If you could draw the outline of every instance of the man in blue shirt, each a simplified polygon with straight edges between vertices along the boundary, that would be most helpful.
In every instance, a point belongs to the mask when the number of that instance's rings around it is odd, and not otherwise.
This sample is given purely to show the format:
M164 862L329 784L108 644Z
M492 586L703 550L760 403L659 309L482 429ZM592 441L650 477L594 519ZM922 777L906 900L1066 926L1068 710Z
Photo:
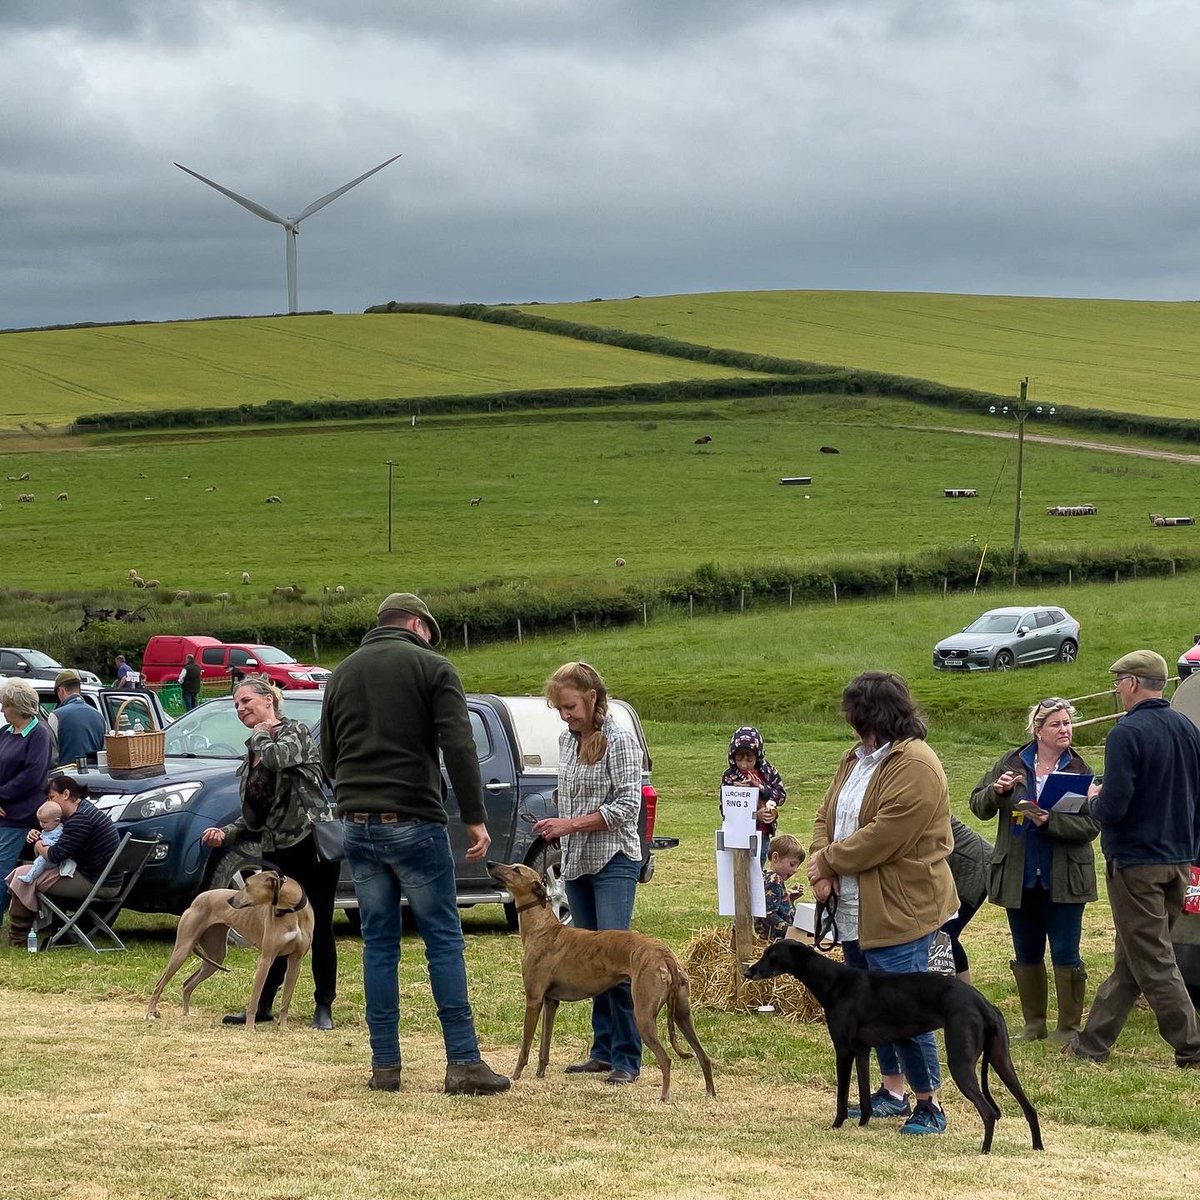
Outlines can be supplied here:
M55 677L55 689L58 705L54 713L58 739L58 764L69 765L104 748L105 718L81 697L81 677L76 670L66 669Z
M1165 660L1153 650L1139 650L1121 657L1110 668L1126 714L1106 738L1104 780L1089 791L1090 813L1099 825L1115 933L1114 969L1095 996L1084 1031L1066 1049L1081 1058L1097 1062L1106 1060L1140 994L1144 994L1156 1016L1160 1035L1173 1047L1179 1068L1200 1068L1200 1024L1177 964L1171 931L1181 911L1190 868L1200 851L1200 729L1162 698L1169 672Z

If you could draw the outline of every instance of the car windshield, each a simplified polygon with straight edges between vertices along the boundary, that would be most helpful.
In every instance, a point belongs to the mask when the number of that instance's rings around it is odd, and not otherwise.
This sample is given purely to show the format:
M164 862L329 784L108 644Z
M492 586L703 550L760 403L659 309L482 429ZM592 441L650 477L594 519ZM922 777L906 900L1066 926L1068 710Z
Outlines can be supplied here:
M252 652L259 662L266 665L284 665L296 663L296 659L277 648L270 646L256 646L251 648Z
M250 732L237 717L231 698L222 698L207 702L188 712L166 730L165 754L206 758L240 758L245 752L245 744ZM316 732L320 722L321 704L320 698L313 700L294 700L290 698L285 702L284 712Z
M1018 615L1009 613L985 613L966 628L964 632L976 634L997 634L1014 632L1017 627Z
M60 668L61 664L51 657L37 650L25 650L20 653L33 669L41 669Z

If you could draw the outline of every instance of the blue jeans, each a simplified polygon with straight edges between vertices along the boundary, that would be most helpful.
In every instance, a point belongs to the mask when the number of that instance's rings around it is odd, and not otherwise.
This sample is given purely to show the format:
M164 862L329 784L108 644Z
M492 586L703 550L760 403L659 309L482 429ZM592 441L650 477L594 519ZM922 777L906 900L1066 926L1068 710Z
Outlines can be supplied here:
M199 697L198 693L185 692L182 692L182 701L185 712L190 711L199 705Z
M346 859L351 869L357 895L362 929L366 1012L373 1067L384 1068L400 1066L398 969L402 934L401 893L405 896L422 938L448 1062L467 1063L481 1060L468 994L462 928L456 904L455 870L446 826L432 822L384 823L374 816L366 823L343 821Z
M885 1076L901 1074L901 1062L904 1076L915 1093L935 1092L940 1086L940 1067L935 1036L930 1032L889 1044L877 1046L876 1051L881 1071ZM856 940L842 943L846 964L857 969L868 969L893 973L921 972L927 970L929 953L935 934L931 933L914 941L891 947L861 949Z
M575 927L592 930L626 930L630 929L640 865L619 852L598 872L564 882ZM630 984L626 981L594 997L592 1013L593 1040L589 1058L636 1076L641 1072L642 1044L635 1020Z
M3 880L19 862L22 850L26 843L27 828L15 828L1 827L0 832L0 917L2 917L7 907L9 899L9 891Z
M1042 886L1023 890L1021 906L1017 909L1006 909L1016 960L1023 964L1039 964L1043 962L1048 941L1053 965L1057 967L1078 967L1082 965L1079 951L1084 903L1055 903L1050 898L1050 891Z

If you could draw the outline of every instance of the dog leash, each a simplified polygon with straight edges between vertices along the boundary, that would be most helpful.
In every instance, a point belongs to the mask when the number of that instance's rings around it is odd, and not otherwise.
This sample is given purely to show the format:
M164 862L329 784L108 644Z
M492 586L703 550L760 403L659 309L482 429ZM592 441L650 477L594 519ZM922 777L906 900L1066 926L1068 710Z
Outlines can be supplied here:
M814 947L823 952L827 952L839 944L840 937L836 921L836 915L838 903L838 894L832 892L826 900L817 903L815 914Z
M541 876L544 882L548 867L548 853L550 848L559 844L556 838L552 841L542 838L541 843ZM518 818L531 826L537 822L538 818L526 809L518 811ZM514 910L519 913L521 908Z

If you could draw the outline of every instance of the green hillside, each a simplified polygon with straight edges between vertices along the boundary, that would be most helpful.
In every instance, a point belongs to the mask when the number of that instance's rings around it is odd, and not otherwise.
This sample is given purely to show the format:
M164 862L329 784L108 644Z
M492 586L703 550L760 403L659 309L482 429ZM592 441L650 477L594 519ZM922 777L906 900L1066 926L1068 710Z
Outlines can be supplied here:
M732 376L739 372L499 326L423 315L388 316L343 315L208 321L17 333L0 335L0 428L35 422L61 426L82 413L182 406L225 407L277 399L343 399L491 393L520 388L576 387Z
M530 307L527 311L571 321L636 331L708 345L932 379L947 384L1013 395L1021 377L1030 377L1030 398L1045 403L1185 418L1200 418L1200 303L1103 301L905 293L790 291L698 294Z

